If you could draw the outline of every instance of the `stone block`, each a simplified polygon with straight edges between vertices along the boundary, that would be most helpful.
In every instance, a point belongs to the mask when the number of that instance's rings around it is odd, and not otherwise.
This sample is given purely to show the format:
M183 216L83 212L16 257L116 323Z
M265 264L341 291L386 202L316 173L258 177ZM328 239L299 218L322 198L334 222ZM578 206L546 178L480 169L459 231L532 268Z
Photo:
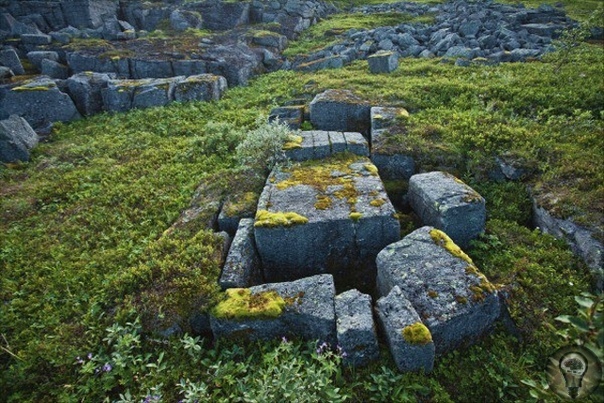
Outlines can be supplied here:
M391 152L387 144L387 139L391 128L403 125L409 114L406 109L394 107L371 107L371 141L372 147L371 160L379 168L380 176L384 179L409 179L415 172L415 162L412 156L398 153Z
M135 79L154 78L162 78L173 77L174 74L171 61L161 60L146 60L130 59L131 74L131 78Z
M9 68L4 66L0 66L0 80L3 80L8 79L14 76L14 75L13 71Z
M377 359L379 355L379 350L376 331L373 319L371 296L364 294L355 289L351 289L335 297L335 306L338 344L344 352L343 363L348 365L357 366L363 366Z
M29 125L26 120L16 115L11 115L8 119L0 121L0 161L6 163L13 163L19 161L28 161L30 155L29 151L37 145L39 140L37 135Z
M75 73L86 72L109 73L115 73L120 78L130 78L130 66L129 59L123 58L112 59L110 58L102 58L94 55L90 55L80 52L68 52L66 55L68 67Z
M223 289L232 288L244 288L259 284L261 283L262 276L261 275L260 260L256 250L254 235L254 219L245 218L240 220L236 234L232 242L219 280L219 284Z
M172 95L172 90L174 85L175 79L170 78L166 79L131 80L129 83L138 81L138 83L134 85L132 96L132 108L145 109L145 108L165 106L173 100Z
M259 46L267 47L277 49L280 53L286 48L288 43L287 38L283 35L276 33L268 31L263 31L255 34L252 38L252 43Z
M15 75L22 75L26 73L22 65L18 55L14 48L8 48L6 49L0 50L0 65L6 66L12 70Z
M116 77L105 73L99 73L87 72L85 73L79 73L68 78L67 83L67 87L69 94L75 103L78 110L83 116L89 116L101 112L103 108L102 89L107 87L110 80Z
M69 71L68 67L55 61L47 59L43 59L41 66L41 73L54 79L67 79L69 76Z
M370 105L348 90L335 90L331 89L317 95L310 104L310 117L312 125L320 130L350 132L358 132L368 136L369 134L370 110Z
M297 65L294 69L298 71L309 72L313 72L318 71L324 69L336 69L344 67L344 59L340 56L330 56L320 59L314 60Z
M500 305L497 291L484 275L478 270L470 258L442 231L427 226L414 231L400 241L387 246L377 255L377 286L379 295L386 296L397 286L411 303L431 333L435 344L437 354L442 354L459 346L474 341L491 328L499 316Z
M338 153L347 152L361 156L367 156L369 151L367 142L360 133L346 133L330 131L302 131L292 137L291 141L287 142L284 146L285 155L291 160L296 161L305 161L313 159L320 159L328 157ZM347 137L352 140L347 142Z
M172 62L173 70L175 76L186 76L186 77L195 75L206 74L206 62L202 60L176 60Z
M329 275L318 275L290 282L265 284L248 288L227 290L227 300L215 309L210 319L212 331L216 338L255 340L279 339L283 337L293 337L308 340L320 340L335 346L336 340L336 324L334 303L335 289L333 278Z
M399 287L395 286L387 295L379 299L376 304L376 310L378 321L386 339L390 352L400 372L423 371L428 374L433 368L435 356L435 346L430 331L423 325L420 317Z
M379 51L367 58L370 72L374 74L385 73L390 73L394 71L398 68L398 54L393 51Z
M59 62L59 56L57 52L51 51L32 51L27 53L27 57L32 64L40 71L42 70L42 60L51 60L55 62Z
M174 88L174 100L178 102L197 101L206 101L219 100L227 88L227 82L224 77L210 74L203 74L199 75L190 76L182 80L177 81Z
M29 45L38 46L51 44L52 40L51 36L44 34L24 34L20 35L21 41L24 45Z
M51 123L59 121L65 122L80 118L81 116L77 110L71 98L65 93L59 90L55 82L46 76L41 76L35 79L27 81L18 86L13 88L6 92L4 98L0 100L0 110L4 110L6 114L10 115L14 114L25 118L30 125L36 130L46 127Z
M276 167L269 177L260 198L256 215L255 233L258 250L262 260L265 278L270 281L284 281L329 272L336 275L338 281L350 279L357 275L364 278L368 267L373 264L376 254L385 246L399 239L399 223L394 217L394 209L386 194L375 167L368 158L349 154L338 154L326 159L309 161L287 168Z
M408 196L411 207L420 218L423 224L433 226L445 232L458 244L463 248L468 246L470 241L484 231L486 216L485 200L477 192L457 178L445 172L438 171L414 175L410 178Z
M280 107L272 109L269 115L269 123L278 119L279 121L287 124L291 129L296 130L300 128L304 120L304 109L305 109L303 105L297 105L293 106L288 106Z

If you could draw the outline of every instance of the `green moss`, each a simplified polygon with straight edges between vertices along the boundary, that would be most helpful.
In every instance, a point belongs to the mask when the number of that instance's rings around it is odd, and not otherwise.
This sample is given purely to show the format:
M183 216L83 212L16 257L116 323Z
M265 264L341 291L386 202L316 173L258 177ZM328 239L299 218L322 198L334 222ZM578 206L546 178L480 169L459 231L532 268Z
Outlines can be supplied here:
M251 289L241 288L226 289L226 298L222 301L212 310L212 314L217 318L222 319L255 319L274 318L281 315L287 302L274 290L252 294Z
M432 337L430 332L428 328L421 322L417 322L412 324L405 327L402 331L402 335L405 340L409 343L415 345L424 345L432 342Z
M283 147L284 150L289 150L297 148L301 148L302 143L303 139L302 136L294 135L290 135L287 140Z
M331 207L333 203L333 202L330 196L318 194L316 198L317 200L314 206L316 209L321 210L325 210Z
M468 302L466 297L461 296L457 295L459 296L455 296L455 299L458 303L463 304L467 304L467 302Z
M256 215L256 221L254 225L256 227L287 227L295 225L299 225L308 223L308 218L294 212L270 212L266 210L259 210Z
M362 213L356 212L352 212L349 214L349 218L356 222L360 220L362 217Z
M223 210L228 217L238 217L252 213L255 209L258 201L259 196L257 192L252 191L248 191L230 198L225 204Z
M430 230L430 235L433 241L445 249L451 254L456 257L462 259L471 265L473 265L472 259L446 234L444 232L437 229Z
M377 207L379 208L380 207L386 203L386 200L382 198L378 198L373 200L369 203L371 206Z
M365 163L367 164L364 164L365 169L370 172L371 175L376 176L378 175L378 169L374 164L370 163Z

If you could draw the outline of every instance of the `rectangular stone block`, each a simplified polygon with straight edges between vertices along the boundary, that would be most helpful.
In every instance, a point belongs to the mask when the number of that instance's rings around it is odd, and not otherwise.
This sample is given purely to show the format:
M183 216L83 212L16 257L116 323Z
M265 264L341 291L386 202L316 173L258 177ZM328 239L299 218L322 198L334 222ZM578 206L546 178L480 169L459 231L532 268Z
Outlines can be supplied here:
M254 219L240 219L238 228L230 248L219 280L219 284L223 289L232 288L244 288L259 284L262 280L260 262L256 249L254 237Z
M385 73L390 73L398 68L398 55L396 52L388 51L380 51L368 57L368 63L370 72L374 74Z
M362 156L367 156L369 152L369 148L366 139L359 133L349 133L321 131L302 131L293 136L284 146L285 155L291 160L296 161L305 161L313 159L322 159L338 153L347 152Z
M337 90L331 89L317 95L310 104L310 117L312 125L320 130L350 132L358 132L368 136L369 132L370 105L350 91L346 90Z

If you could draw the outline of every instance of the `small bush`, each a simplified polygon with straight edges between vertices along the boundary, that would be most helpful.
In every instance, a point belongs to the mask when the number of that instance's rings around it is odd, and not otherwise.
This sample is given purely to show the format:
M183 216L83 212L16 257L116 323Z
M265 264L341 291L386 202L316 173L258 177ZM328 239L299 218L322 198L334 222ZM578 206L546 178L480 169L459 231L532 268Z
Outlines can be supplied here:
M260 117L257 121L258 127L248 133L245 139L236 147L237 158L241 165L256 170L268 172L273 168L276 163L285 159L284 153L282 149L284 144L292 133L291 129L285 124L278 121L266 123L266 117Z

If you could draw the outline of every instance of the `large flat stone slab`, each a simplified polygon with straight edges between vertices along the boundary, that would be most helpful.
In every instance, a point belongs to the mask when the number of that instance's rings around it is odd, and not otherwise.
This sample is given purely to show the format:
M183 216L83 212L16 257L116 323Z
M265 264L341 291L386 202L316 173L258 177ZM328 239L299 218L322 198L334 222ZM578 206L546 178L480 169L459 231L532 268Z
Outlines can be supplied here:
M433 369L435 354L435 346L430 332L422 323L420 317L404 294L398 286L394 286L387 296L380 298L376 304L377 317L396 365L401 372L418 371L422 370L428 373Z
M334 304L335 292L333 277L329 275L318 275L291 282L265 284L245 289L231 289L227 291L227 300L217 306L210 318L212 331L216 338L255 340L279 339L284 336L309 340L319 340L335 345L336 341L336 321Z
M302 131L294 135L290 139L284 146L285 155L292 161L305 161L313 159L321 159L339 153L348 152L362 156L369 156L369 147L367 142L363 136L359 133L326 131Z
M259 201L255 227L256 242L263 266L265 278L270 281L284 281L321 273L335 273L338 279L363 275L363 269L373 262L377 253L387 245L399 239L399 223L394 217L395 212L374 166L368 158L346 153L339 154L323 160L305 162L288 168L276 167L270 175Z
M470 187L457 178L445 172L436 171L412 176L409 181L408 197L410 205L425 225L433 226L443 231L462 247L467 247L470 241L484 231L486 216L485 199Z
M497 291L484 275L480 273L469 257L442 231L426 226L413 232L400 241L388 246L377 255L377 286L380 296L386 296L397 285L419 314L424 324L430 329L438 354L446 352L460 345L471 342L490 329L499 315L500 307Z

